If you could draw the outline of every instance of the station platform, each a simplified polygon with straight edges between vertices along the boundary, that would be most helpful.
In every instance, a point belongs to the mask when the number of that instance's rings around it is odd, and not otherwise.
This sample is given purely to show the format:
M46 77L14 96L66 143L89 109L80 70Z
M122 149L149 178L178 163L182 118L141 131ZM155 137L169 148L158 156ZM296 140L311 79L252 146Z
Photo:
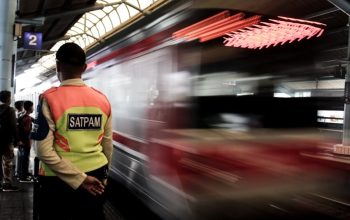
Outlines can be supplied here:
M23 183L15 182L14 185L19 186L21 190L17 192L6 192L0 191L0 220L33 220L33 203L34 183ZM112 204L108 201L107 201L104 208L106 220L121 220L125 219L118 212Z
M119 220L136 219L139 213L141 213L141 216L146 216L146 219L161 220L149 210L141 204L136 197L135 197L127 190L120 185L110 180L106 191L107 195L107 200L104 207L105 220ZM22 189L17 192L6 192L0 191L0 220L35 220L33 215L33 211L34 183L21 183L15 180L14 185L18 186ZM135 209L139 211L135 212Z
M15 182L14 185L18 186L22 189L17 192L4 192L0 191L0 219L13 220L29 220L33 219L33 183L21 183Z

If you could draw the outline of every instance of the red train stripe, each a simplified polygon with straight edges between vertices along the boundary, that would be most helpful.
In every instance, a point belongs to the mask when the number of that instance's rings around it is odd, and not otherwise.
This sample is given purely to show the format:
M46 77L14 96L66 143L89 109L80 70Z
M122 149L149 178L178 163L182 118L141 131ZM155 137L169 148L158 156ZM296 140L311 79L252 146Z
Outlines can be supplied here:
M128 56L134 55L139 53L150 49L162 43L162 39L163 40L170 36L169 34L165 34L164 32L160 32L140 41L139 42L114 51L104 56L99 59L95 60L92 61L87 64L87 70L88 70L108 61L117 58L117 57Z
M117 132L113 132L113 140L124 145L125 146L133 150L141 153L143 148L144 150L146 146L147 148L147 144L141 141L141 140L139 141L122 134Z

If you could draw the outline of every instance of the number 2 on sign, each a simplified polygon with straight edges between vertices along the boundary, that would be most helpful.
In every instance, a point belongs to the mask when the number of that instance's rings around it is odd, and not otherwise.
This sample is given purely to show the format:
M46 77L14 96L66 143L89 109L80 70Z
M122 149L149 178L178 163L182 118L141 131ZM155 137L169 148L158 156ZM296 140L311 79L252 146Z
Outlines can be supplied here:
M37 46L37 36L35 35L30 35L29 37L30 41L29 39L29 45L33 46Z

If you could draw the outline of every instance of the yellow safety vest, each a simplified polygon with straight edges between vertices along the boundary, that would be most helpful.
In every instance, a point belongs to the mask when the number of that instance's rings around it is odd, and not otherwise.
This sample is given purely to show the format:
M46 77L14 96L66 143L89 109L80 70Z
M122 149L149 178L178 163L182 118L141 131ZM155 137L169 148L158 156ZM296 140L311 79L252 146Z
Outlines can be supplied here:
M68 85L66 86L54 87L44 92L42 96L47 102L50 109L51 115L55 123L54 142L54 148L59 155L73 163L79 169L83 172L88 172L100 168L108 163L107 159L103 152L101 144L104 134L104 128L111 111L110 103L104 95L91 87L85 86ZM40 170L40 175L51 176L56 175L51 171L47 165L41 163Z

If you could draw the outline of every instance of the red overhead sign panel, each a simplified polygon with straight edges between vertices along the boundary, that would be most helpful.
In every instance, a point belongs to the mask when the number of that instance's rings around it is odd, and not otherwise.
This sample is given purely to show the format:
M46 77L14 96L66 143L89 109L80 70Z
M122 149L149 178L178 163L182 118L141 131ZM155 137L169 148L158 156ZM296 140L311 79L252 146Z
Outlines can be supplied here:
M243 13L238 13L233 15L227 10L196 23L173 33L173 38L178 39L183 39L187 41L198 40L201 42L205 42L217 38L225 36L224 41L225 46L239 47L253 49L260 49L278 45L278 44L282 45L286 43L291 43L294 41L300 41L303 39L309 39L313 37L318 37L322 35L326 25L322 23L298 19L285 17L280 16L274 19L264 19L261 15L256 15L248 17Z

